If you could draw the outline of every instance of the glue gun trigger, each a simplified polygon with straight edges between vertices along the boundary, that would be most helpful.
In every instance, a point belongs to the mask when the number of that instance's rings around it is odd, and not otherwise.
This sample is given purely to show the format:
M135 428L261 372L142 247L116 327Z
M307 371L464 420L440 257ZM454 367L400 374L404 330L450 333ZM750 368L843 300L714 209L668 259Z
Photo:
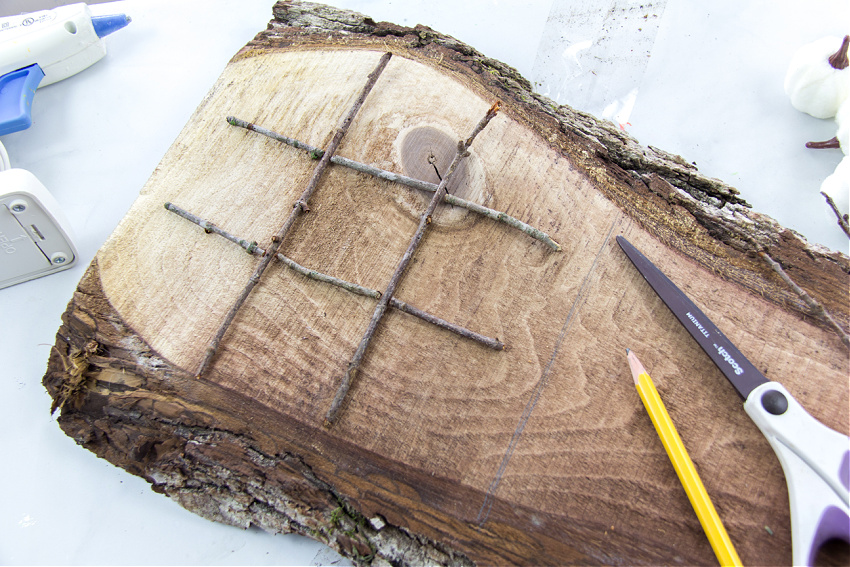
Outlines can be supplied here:
M0 135L8 134L29 128L32 123L31 111L33 98L36 90L44 77L44 73L37 63L0 76Z

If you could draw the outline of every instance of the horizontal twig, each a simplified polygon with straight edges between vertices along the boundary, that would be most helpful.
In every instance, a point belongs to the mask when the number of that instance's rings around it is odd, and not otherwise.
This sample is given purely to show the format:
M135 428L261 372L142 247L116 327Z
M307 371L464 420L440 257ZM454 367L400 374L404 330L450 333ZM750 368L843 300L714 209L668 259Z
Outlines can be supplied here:
M390 306L405 313L412 315L427 322L451 331L460 336L466 338L473 340L495 350L503 350L506 345L497 339L485 336L474 332L446 321L399 300L394 296L390 301Z
M442 197L446 203L467 209L491 219L505 224L526 234L531 237L540 241L556 251L560 251L562 247L546 233L523 222L503 212L492 209L447 193ZM437 189L438 185L385 170L340 156L335 155L331 157L331 162L387 181L394 182L413 188L434 193ZM237 118L230 116L226 119L231 125L247 129L306 152L313 158L317 159L323 155L324 150Z
M260 249L256 241L250 242L244 239L237 237L213 224L167 201L164 205L165 209L197 225L202 228L208 233L215 233L235 243L243 248L250 254L255 254ZM258 254L264 254L261 250Z
M390 306L398 310L406 313L465 338L475 341L483 345L496 350L504 350L504 344L498 340L475 332L442 319L397 299L393 297L390 301ZM383 294L379 291L323 273L303 266L283 254L277 253L276 258L294 271L308 278L336 286L358 295L379 299ZM208 233L214 233L238 245L253 255L261 256L265 254L265 250L257 245L256 241L249 241L234 235L207 221L171 203L165 203L165 209L201 227Z
M356 294L377 299L381 298L381 292L361 285L343 280L305 267L280 253L275 257L291 269L304 276L314 280L334 285Z
M276 258L293 270L308 278L337 286L356 294L379 299L381 292L310 269L303 266L281 253L277 253ZM208 233L215 233L240 246L252 255L263 256L266 252L254 241L249 242L245 239L238 237L199 217L171 203L165 203L165 209L178 215L202 228Z

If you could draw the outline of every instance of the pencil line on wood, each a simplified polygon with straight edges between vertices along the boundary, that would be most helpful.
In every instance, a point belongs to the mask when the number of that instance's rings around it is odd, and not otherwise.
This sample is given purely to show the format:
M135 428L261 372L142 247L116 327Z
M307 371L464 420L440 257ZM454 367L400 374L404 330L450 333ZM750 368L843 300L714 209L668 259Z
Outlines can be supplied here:
M324 425L329 428L336 420L342 404L357 374L364 355L381 319L385 313L391 299L423 237L431 221L431 217L438 204L443 199L446 189L460 161L468 155L468 148L476 137L498 112L500 104L497 100L477 124L467 139L459 142L455 155L447 171L425 211L421 215L419 225L408 247L397 266L382 297L378 303L366 331L355 352L325 418Z
M850 337L825 308L823 305L813 298L790 278L779 263L772 259L768 254L763 251L759 251L759 256L779 275L781 279L793 289L809 307L814 314L826 320L840 334L842 341L845 345L850 346Z
M244 303L277 253L283 241L299 216L309 209L307 204L339 144L391 57L391 53L386 53L381 58L375 69L370 75L360 94L337 129L326 151L315 168L305 189L294 205L290 214L261 259L243 290L228 312L206 351L203 359L196 373L196 377L200 378L208 369L224 336Z
M583 279L582 284L566 318L546 366L543 371L533 392L526 405L499 466L487 490L476 520L477 526L482 526L486 523L495 500L495 495L525 427L542 394L550 377L552 368L575 315L584 301L594 273L601 257L606 249L616 226L621 222L622 218L618 216L613 222L590 268Z
M524 233L529 236L542 242L556 251L561 251L561 246L546 233L503 212L492 209L450 194L445 194L443 198L446 203L466 209L491 219L505 224ZM413 188L434 193L437 189L438 185L385 170L340 156L335 155L331 157L331 162L387 181L394 182ZM323 150L305 143L237 118L228 115L227 120L231 125L243 128L305 151L314 157L323 155Z
M840 212L831 196L824 192L821 192L821 195L825 197L827 204L830 206L837 218L837 221L839 225L848 237L850 237L850 227L844 217Z
M499 340L475 332L442 319L397 299L393 296L389 306L404 312L463 337L477 342L495 350L504 350L504 344ZM337 286L355 294L376 299L380 299L382 292L323 273L303 266L279 252L276 259L294 271L308 278ZM199 226L209 233L215 233L245 249L248 253L261 256L265 254L265 250L252 241L233 235L210 222L195 215L171 203L165 203L165 209Z

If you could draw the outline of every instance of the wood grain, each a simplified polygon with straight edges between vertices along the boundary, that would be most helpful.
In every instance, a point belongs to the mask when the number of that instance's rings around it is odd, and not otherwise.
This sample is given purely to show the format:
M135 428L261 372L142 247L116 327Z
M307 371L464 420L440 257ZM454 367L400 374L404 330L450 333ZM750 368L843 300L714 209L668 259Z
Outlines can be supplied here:
M714 563L714 556L634 389L624 354L628 346L640 356L657 386L745 565L790 562L790 530L785 479L770 446L743 411L739 397L616 247L613 236L624 235L685 291L768 377L781 381L816 418L845 434L848 430L848 352L837 331L816 316L754 253L765 249L847 329L847 256L813 248L744 205L732 187L703 177L666 154L645 149L588 117L530 95L511 71L431 30L402 28L323 7L280 2L270 28L232 60L163 159L127 216L95 257L64 317L44 384L62 406L61 425L77 442L150 482L186 507L216 521L310 534L363 563L421 564ZM376 302L298 275L279 264L271 266L236 318L204 380L190 378L222 318L252 272L257 258L163 209L166 200L266 248L316 165L306 154L225 122L229 114L323 148L383 52L394 54L336 154L409 175L420 175L434 145L464 137L496 99L504 109L475 140L457 193L544 230L564 247L559 253L519 232L465 210L441 206L396 295L405 302L509 345L496 352L397 311L386 314L335 426L324 431L321 422ZM376 289L383 289L431 196L333 165L280 251L304 266Z

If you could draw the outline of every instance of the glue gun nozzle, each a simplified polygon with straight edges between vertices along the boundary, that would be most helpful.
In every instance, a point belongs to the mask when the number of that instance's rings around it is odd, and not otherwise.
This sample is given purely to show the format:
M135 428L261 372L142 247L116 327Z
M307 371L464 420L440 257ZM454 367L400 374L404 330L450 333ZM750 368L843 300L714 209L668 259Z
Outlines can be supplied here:
M98 16L93 16L91 20L96 34L100 39L127 26L132 20L130 17L124 14L114 14L116 15Z

